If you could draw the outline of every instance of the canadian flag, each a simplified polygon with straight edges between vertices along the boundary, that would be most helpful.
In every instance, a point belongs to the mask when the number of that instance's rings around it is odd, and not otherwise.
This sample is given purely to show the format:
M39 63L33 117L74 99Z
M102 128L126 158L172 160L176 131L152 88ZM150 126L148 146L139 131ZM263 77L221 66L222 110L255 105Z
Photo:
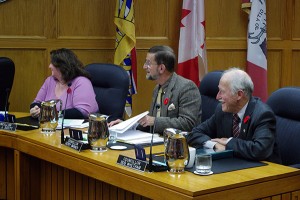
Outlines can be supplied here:
M178 66L177 73L182 76L191 80L198 86L202 78L207 71L206 47L205 42L205 21L204 4L204 0L183 0L181 21L180 30L179 46L178 55Z
M247 58L247 65L246 70L252 79L254 84L254 90L253 95L261 98L264 102L268 99L267 84L267 47L266 10L266 0L252 0L251 10L249 19L248 30L248 37L247 41L248 45Z

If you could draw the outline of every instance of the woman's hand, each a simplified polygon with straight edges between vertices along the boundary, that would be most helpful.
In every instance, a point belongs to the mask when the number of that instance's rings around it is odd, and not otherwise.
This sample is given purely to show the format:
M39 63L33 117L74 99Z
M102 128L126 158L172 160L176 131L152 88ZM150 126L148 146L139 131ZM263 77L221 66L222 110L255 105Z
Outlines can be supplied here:
M37 118L39 116L40 112L40 108L36 105L34 107L30 109L30 114L33 118Z

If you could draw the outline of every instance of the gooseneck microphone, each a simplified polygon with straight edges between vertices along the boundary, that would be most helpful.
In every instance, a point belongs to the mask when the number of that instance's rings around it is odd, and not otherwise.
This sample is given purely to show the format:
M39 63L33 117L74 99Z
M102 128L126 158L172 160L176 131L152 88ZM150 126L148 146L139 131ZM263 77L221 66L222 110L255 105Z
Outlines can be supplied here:
M7 114L8 110L8 100L10 89L11 88L7 88L5 89L6 93L5 107L4 110L5 108L4 113L4 122L9 122Z
M66 97L65 106L63 114L62 122L61 127L61 144L62 144L66 143L64 141L64 125L63 127L64 121L66 108L67 104L68 96L72 91L70 87L71 87L72 83L68 83L67 95Z
M157 171L153 165L153 155L152 150L153 142L153 138L155 130L156 124L156 120L155 118L154 124L153 124L151 132L152 134L150 146L149 162L149 172ZM156 110L160 109L160 104L156 104L156 106L155 104Z

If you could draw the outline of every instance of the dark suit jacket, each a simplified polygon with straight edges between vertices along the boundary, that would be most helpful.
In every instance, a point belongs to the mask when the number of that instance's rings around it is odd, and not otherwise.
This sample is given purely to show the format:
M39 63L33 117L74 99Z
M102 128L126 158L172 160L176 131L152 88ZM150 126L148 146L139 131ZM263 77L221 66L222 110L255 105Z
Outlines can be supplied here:
M160 106L161 110L161 117L156 118L155 123L155 133L162 134L165 128L174 128L185 131L191 131L193 127L199 124L201 120L201 98L199 90L197 86L193 82L178 75L174 72L169 83L168 87L164 90L164 94L162 96L162 105ZM155 108L157 95L159 88L157 84L153 92L152 101L149 113L150 116L156 116L156 110ZM139 125L138 130L149 131L149 127L144 128ZM172 104L175 106L170 106Z
M244 115L241 126L239 138L233 138L227 143L226 148L234 151L235 155L241 157L252 160L266 160L278 163L281 163L278 148L275 137L276 137L276 119L274 113L267 105L263 103L257 98L252 97L249 102ZM227 113L222 111L221 104L218 104L214 115L209 119L193 129L191 133L187 137L189 145L197 148L202 147L203 143L213 138L228 138L232 137L232 120L233 116L232 113Z

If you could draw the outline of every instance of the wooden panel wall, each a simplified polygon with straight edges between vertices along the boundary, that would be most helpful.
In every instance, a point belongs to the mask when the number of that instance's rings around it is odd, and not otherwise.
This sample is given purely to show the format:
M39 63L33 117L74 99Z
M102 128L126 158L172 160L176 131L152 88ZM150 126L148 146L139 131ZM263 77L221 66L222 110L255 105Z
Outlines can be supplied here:
M10 99L11 104L10 111L28 111L29 105L34 98L45 78L50 74L49 65L49 52L53 49L64 47L73 49L85 65L94 62L113 62L114 48L115 27L113 20L115 5L115 0L26 0L9 0L0 4L0 56L6 56L12 58L16 66L16 75ZM300 86L300 70L298 66L300 59L300 16L295 13L300 9L300 0L273 0L267 2L268 60L268 89L270 93L281 87L290 85L295 86ZM137 43L138 79L138 94L133 96L133 115L149 109L154 83L145 79L145 73L142 68L146 53L149 47L160 44L170 45L177 53L182 0L134 0ZM241 10L241 1L233 0L206 0L205 3L208 58L209 71L227 68L231 66L238 66L245 69L246 59L246 39L248 20L247 14Z

